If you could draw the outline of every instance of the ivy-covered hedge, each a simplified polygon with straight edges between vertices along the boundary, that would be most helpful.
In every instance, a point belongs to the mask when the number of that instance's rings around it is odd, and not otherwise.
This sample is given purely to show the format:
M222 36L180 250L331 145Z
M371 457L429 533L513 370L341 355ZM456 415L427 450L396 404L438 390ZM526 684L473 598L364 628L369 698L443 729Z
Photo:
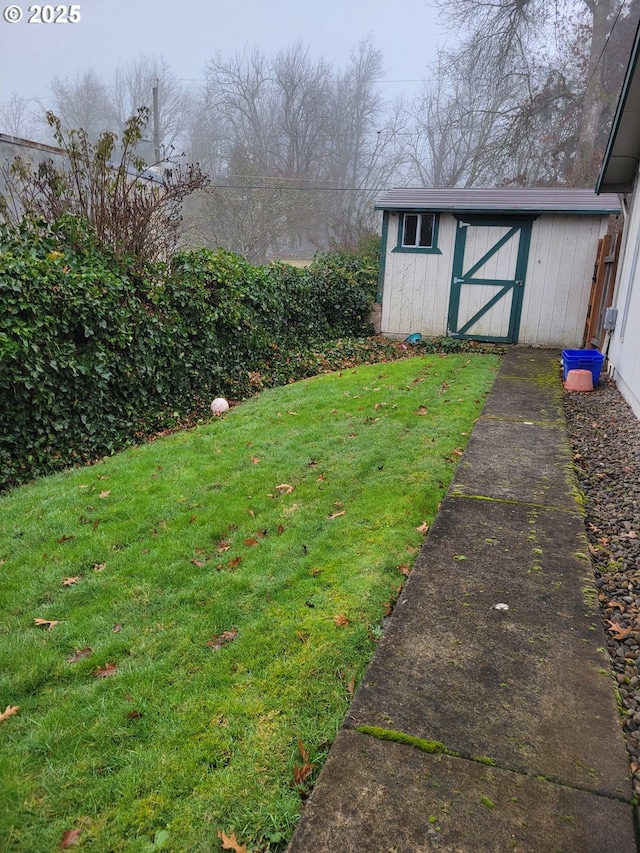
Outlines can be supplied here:
M25 227L18 233L0 232L0 489L75 463L99 457L191 417L205 417L213 395L239 399L259 388L297 378L306 372L299 353L320 341L368 334L367 315L375 294L376 266L374 260L343 254L319 255L311 266L301 270L279 263L256 268L228 251L191 250L178 253L169 267L157 266L141 277L134 264L114 259L99 248L81 222L68 217L52 227Z

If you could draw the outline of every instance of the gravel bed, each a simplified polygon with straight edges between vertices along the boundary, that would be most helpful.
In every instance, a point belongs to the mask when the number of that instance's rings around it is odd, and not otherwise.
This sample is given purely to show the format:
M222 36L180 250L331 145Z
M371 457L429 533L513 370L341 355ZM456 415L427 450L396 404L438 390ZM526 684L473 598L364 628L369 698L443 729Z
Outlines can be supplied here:
M599 387L588 393L564 392L564 405L568 434L573 446L575 466L580 486L586 498L586 528L610 656L621 699L623 730L629 754L635 794L640 796L640 422L613 383L603 378Z

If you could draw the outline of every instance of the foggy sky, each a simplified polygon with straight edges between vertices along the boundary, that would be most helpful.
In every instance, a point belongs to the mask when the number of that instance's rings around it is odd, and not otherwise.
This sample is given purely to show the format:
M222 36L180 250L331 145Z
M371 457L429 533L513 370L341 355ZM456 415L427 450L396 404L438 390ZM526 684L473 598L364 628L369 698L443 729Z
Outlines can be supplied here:
M416 81L427 76L427 65L435 61L437 48L444 44L445 34L438 28L436 11L427 0L405 0L401 5L385 0L321 0L305 4L297 0L189 0L171 3L164 0L80 0L80 22L61 24L28 24L29 3L18 2L24 18L13 25L0 18L0 103L5 104L14 93L25 98L38 98L44 107L51 107L50 81L53 75L71 80L91 69L110 82L116 67L143 56L162 55L180 80L197 87L204 78L205 64L217 50L226 56L257 45L269 56L297 42L310 46L312 59L324 58L342 67L357 44L370 36L374 47L383 52L385 75L380 90L389 100L403 93L413 96L422 88ZM0 9L11 5L3 0Z

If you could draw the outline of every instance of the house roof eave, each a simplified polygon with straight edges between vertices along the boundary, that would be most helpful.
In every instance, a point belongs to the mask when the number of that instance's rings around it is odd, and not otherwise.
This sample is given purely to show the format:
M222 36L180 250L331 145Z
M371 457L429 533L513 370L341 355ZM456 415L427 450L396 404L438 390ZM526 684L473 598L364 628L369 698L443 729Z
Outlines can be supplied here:
M639 23L621 90L601 168L595 187L596 193L611 192L628 192L632 190L640 161L640 76L637 72L638 60L640 53L640 23Z

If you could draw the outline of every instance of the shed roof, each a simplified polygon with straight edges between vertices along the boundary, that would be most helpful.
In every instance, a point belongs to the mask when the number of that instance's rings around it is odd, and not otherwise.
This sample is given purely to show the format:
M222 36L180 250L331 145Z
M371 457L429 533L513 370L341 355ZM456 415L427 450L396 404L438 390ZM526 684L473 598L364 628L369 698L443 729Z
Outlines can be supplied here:
M640 161L640 73L638 73L638 60L640 52L640 24L636 34L620 95L601 169L596 186L596 192L629 192L633 187L635 177Z
M421 210L437 212L476 213L539 213L616 214L620 212L619 198L614 194L597 195L592 188L545 188L398 188L389 190L375 202L375 209L386 210Z

